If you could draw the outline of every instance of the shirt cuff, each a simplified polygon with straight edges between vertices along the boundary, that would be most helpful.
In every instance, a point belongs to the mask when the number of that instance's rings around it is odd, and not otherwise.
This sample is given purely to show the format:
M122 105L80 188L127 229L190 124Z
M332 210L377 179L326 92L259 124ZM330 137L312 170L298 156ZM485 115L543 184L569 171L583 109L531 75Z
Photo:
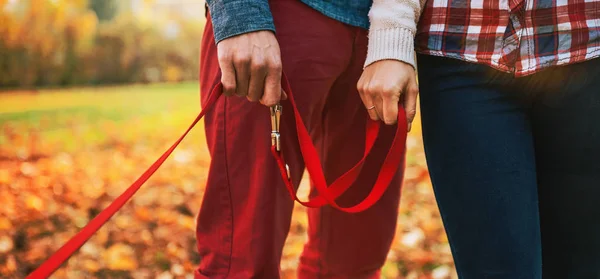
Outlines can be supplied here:
M387 29L370 30L367 56L364 67L381 60L398 60L410 64L416 69L415 63L414 40L414 34L409 30L405 28L391 28Z
M260 30L267 30L275 32L275 28L269 5L267 0L209 0L208 3L216 43L233 36Z

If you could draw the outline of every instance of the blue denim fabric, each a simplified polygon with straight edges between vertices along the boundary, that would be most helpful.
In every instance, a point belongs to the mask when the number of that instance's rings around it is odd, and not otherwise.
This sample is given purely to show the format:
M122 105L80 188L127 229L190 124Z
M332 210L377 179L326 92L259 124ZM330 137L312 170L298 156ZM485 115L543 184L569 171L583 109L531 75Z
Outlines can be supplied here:
M452 250L459 277L464 279L600 279L600 150L600 58L567 66L549 68L531 76L517 78L486 66L448 58L418 55L418 63L423 137L427 161L437 201Z
M207 2L211 16L216 42L237 35L254 31L267 30L276 31L269 6L269 0L207 0ZM368 14L372 1L370 0L298 0L331 18L350 25L367 29L369 25Z

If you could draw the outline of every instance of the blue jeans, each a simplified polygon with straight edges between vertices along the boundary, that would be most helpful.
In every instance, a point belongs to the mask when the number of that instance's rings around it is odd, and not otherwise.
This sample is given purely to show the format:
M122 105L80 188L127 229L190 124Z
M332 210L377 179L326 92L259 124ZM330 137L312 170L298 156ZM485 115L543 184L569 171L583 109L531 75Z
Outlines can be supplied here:
M552 68L531 76L520 78L480 65L447 58L420 55L418 59L423 135L427 160L437 201L452 250L459 277L465 279L600 279L600 59L572 65Z

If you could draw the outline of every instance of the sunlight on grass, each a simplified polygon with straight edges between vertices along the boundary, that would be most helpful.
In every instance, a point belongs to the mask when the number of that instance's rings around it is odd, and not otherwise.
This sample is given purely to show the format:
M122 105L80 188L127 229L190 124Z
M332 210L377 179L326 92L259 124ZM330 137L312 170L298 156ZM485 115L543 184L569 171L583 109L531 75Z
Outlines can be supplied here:
M164 133L165 129L178 128L181 132L200 110L198 86L193 83L172 85L168 84L106 87L102 88L86 88L63 90L51 90L42 92L13 92L0 94L0 124L6 129L14 129L13 133L17 133L26 138L34 133L45 141L53 143L64 142L67 151L72 151L78 146L87 146L101 144L112 134L121 134L120 137L131 140L139 138L140 134L133 133L132 128L144 134L153 133ZM7 132L0 134L0 144L6 143ZM171 137L176 140L176 133ZM199 126L196 130L202 130Z

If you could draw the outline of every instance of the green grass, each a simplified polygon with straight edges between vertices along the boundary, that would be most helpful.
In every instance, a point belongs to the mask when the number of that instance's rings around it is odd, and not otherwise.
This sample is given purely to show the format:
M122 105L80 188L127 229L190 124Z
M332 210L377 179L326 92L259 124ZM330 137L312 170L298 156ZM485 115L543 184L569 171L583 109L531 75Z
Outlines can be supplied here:
M107 117L113 120L120 120L134 115L147 114L177 106L187 110L199 107L198 86L194 83L184 83L182 84L166 84L123 86L58 90L51 90L35 92L28 91L0 93L0 124L10 121L19 124L23 121L34 125L45 117L50 117L60 122L62 115L75 115L88 117L92 120Z
M52 142L60 141L67 150L71 151L81 145L93 145L100 144L107 140L107 131L117 133L131 134L131 138L136 135L128 132L133 128L145 130L147 132L156 132L161 130L160 126L169 125L175 125L179 126L187 124L200 110L198 83L183 83L181 84L164 84L119 86L95 88L79 88L62 90L22 91L0 93L0 127L5 128L0 133L0 144L7 144L8 128L14 132L27 136L34 132L45 141Z

